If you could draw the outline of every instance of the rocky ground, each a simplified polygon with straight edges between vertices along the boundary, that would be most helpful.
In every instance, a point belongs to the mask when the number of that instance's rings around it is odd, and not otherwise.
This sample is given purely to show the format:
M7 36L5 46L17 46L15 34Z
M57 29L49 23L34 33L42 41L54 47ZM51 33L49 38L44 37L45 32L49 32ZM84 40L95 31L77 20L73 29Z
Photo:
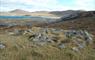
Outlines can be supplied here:
M95 60L95 54L92 53L95 53L95 50L93 46L92 47L93 43L94 39L93 40L93 35L91 34L86 30L65 30L61 29L47 28L35 27L30 28L32 29L22 30L15 29L11 31L7 30L3 33L5 34L0 34L0 59L3 60L63 60L64 57L67 60L86 60L88 59ZM85 56L82 56L83 55Z
M77 10L76 12L68 14L67 13L60 19L58 19L58 21L47 23L42 24L44 23L35 22L31 22L31 20L18 20L20 21L14 20L0 20L1 23L0 28L0 60L95 60L95 30L94 28L95 24L95 20L94 15L95 17L95 13L94 11L90 12L83 12L83 14L81 13L77 13ZM8 24L3 24L3 22L10 23ZM27 23L29 24L26 24ZM37 27L38 26L40 27Z

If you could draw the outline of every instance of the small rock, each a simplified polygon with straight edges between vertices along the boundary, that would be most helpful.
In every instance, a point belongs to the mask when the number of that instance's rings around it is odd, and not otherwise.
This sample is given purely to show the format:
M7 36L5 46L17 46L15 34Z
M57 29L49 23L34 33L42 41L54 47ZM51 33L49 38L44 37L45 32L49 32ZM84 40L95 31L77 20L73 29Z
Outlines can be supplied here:
M0 49L6 48L5 47L5 45L1 43L0 44Z
M72 50L76 52L79 52L79 49L77 47L73 47Z
M62 49L65 48L65 45L62 43L57 46Z
M82 44L78 44L79 49L80 48L84 48L86 46Z

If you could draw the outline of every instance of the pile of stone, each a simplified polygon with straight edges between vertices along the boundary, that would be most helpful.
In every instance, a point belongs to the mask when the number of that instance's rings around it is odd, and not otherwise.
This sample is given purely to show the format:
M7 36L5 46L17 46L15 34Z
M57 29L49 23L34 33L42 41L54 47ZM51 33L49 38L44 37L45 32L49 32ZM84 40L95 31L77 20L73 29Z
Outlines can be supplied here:
M29 34L28 40L33 42L34 44L39 46L50 45L54 46L61 49L69 47L74 50L77 51L80 49L81 49L87 46L88 45L92 44L93 43L93 39L91 38L94 36L89 33L87 32L89 31L83 30L64 30L60 29L46 28L33 27L32 29L27 31L23 34L26 34L24 35Z

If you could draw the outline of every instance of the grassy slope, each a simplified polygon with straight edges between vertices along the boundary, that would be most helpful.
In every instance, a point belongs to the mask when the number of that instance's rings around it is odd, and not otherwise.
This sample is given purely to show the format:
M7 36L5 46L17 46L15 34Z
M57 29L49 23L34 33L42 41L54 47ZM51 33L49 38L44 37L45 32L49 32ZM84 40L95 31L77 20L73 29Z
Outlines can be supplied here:
M64 49L59 49L50 45L46 46L48 45L44 46L35 46L32 44L33 43L29 41L27 36L24 35L20 36L13 36L6 34L0 34L0 42L4 43L6 46L6 48L4 49L0 49L0 60L95 60L95 56L94 52L95 54L95 49L92 49L92 45L91 47L90 45L83 49L79 52L72 51L72 50L68 48Z
M86 29L94 34L95 34L95 17L85 17L87 18L83 18L75 19L71 20L58 23L48 25L48 27L58 28L67 29Z
M4 43L6 46L6 48L4 49L0 49L0 60L95 60L95 49L92 49L92 46L89 46L82 50L81 53L77 53L67 48L68 49L61 49L61 50L56 48L49 45L49 46L40 47L36 46L32 46L32 42L29 41L26 36L12 36L5 34L0 34L0 42ZM62 22L48 25L48 27L58 28L67 29L71 29L71 27L75 29L86 29L90 31L91 33L95 34L95 27L94 29L95 25L95 17L90 17L86 18L82 18L77 20L78 19L76 19L69 21L65 21L64 23ZM44 26L43 24L42 27Z

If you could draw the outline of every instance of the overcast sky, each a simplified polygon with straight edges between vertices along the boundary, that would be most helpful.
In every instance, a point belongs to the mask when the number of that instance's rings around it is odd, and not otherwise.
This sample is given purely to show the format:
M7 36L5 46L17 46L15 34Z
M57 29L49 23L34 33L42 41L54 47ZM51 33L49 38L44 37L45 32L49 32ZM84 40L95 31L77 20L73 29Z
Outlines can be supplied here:
M0 11L8 11L16 9L20 9L28 11L49 11L64 10L95 10L95 0L0 0Z

